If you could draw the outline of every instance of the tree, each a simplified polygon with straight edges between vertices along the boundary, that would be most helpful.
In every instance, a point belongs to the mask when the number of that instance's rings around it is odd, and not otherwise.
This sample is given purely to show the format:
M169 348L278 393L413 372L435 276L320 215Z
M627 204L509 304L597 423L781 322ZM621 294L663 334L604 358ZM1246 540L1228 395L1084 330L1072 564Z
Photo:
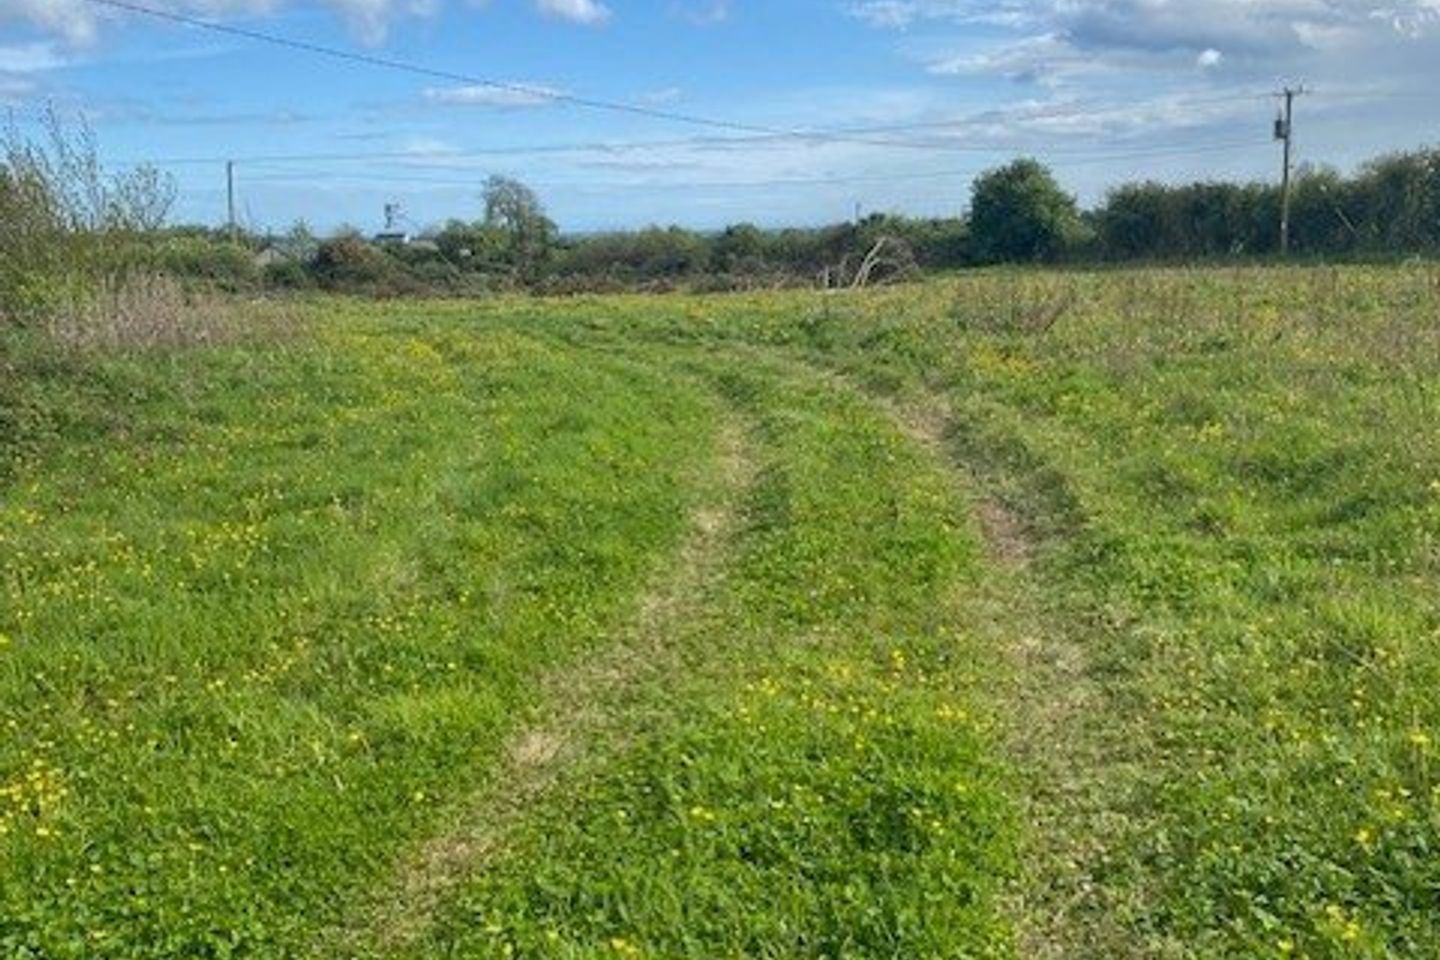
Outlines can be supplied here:
M328 239L319 243L311 269L322 286L332 289L386 291L392 286L399 271L395 261L366 241L358 229L343 225Z
M487 180L484 191L485 225L503 232L508 239L508 252L511 263L524 279L533 279L552 252L557 227L547 216L537 194L518 180L494 174Z
M113 228L148 234L156 233L164 226L174 206L178 193L178 187L173 177L149 165L140 165L128 174L114 178L110 200L109 221Z
M1440 150L1422 150L1380 157L1366 164L1356 179L1357 190L1366 198L1365 214L1370 223L1375 243L1380 249L1390 251L1415 251L1432 250L1440 245Z
M747 223L729 225L715 240L713 254L716 266L722 271L734 273L761 273L765 267L766 235L755 225Z
M1106 256L1119 260L1166 256L1172 253L1167 227L1167 211L1169 203L1169 189L1152 181L1126 184L1110 190L1103 204L1094 214L1103 252Z
M504 266L509 256L510 236L502 227L489 225L483 221L469 222L452 218L432 237L446 260L467 270L487 271Z
M1047 168L1033 159L1020 159L1006 166L986 172L974 183L970 221L972 237L981 258L988 262L1038 262L1055 260L1071 244L1079 241L1084 230L1074 198L1063 191Z

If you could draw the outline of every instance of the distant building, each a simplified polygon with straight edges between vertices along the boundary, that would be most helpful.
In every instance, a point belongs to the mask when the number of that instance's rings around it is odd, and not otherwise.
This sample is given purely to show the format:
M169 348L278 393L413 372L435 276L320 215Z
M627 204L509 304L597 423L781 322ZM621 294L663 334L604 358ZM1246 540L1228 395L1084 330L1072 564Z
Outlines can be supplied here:
M372 241L377 244L392 244L404 246L409 245L412 240L411 235L407 232L398 232L386 231L375 234Z

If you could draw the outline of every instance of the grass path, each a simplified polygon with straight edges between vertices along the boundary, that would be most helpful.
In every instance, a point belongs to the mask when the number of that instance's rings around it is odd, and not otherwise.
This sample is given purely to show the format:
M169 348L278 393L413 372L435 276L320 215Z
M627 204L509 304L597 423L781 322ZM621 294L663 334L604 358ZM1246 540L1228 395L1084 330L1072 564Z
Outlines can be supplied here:
M1007 721L1006 754L1020 771L1024 787L1016 792L1024 821L1021 869L1011 906L1017 925L1017 950L1027 960L1091 957L1115 959L1146 956L1144 948L1109 917L1094 875L1105 858L1107 791L1114 776L1114 744L1107 742L1105 693L1092 677L1090 658L1064 613L1046 600L1041 580L1047 544L1039 517L1028 518L1006 499L997 476L985 476L983 461L967 449L962 427L945 395L926 390L904 399L876 398L908 437L955 473L958 491L979 524L989 562L986 574L965 599L968 619L1010 657L1009 685L1000 701Z
M703 499L691 514L688 533L674 556L640 598L634 623L610 646L542 677L535 720L510 735L498 766L488 775L488 784L447 816L443 828L403 859L394 881L370 902L364 916L315 952L320 956L363 956L405 950L427 931L438 903L460 883L485 868L487 861L504 847L507 831L562 780L600 762L634 731L634 687L661 681L677 665L676 636L685 632L724 566L726 553L739 521L738 506L755 476L743 425L728 419L717 431L717 452L705 471L708 478Z
M708 376L755 425L756 476L728 570L676 646L685 666L622 708L644 722L623 750L569 776L518 820L505 845L444 898L439 923L419 941L384 953L390 957L663 957L1009 956L1012 934L1001 906L1014 841L1005 773L997 760L987 697L992 652L968 629L957 605L978 572L979 542L943 470L877 407L853 390L771 359L683 350L671 361Z
M642 343L780 347L847 373L885 396L935 390L953 403L956 451L1037 533L1038 612L1085 651L1084 673L1099 694L1087 715L1103 735L1098 782L1057 800L1055 828L1081 841L1071 866L1053 876L1054 923L1083 956L1398 958L1440 955L1436 838L1440 836L1437 580L1440 534L1435 268L1418 263L1401 269L1177 270L1065 274L1000 271L848 296L776 295L660 301L625 298L534 311L599 334ZM1016 320L1060 296L1074 306L1056 327L1039 335Z
M1111 707L1091 672L1094 668L1069 613L1045 593L1046 555L1057 547L1055 531L1066 523L1057 505L1035 491L1014 488L1030 481L1017 471L1002 475L994 461L979 450L946 394L928 388L887 395L865 387L856 377L781 349L742 348L738 355L777 364L838 390L864 396L911 443L951 477L955 502L975 520L985 552L985 574L969 582L954 602L957 618L1010 659L1010 668L992 677L1005 688L992 705L1005 722L1004 752L1024 784L1013 792L1024 822L1020 865L1009 909L1016 926L1017 952L1028 960L1091 957L1112 960L1149 955L1136 936L1115 922L1098 881L1110 836L1116 831L1111 793L1126 773L1115 760L1123 754L1107 731ZM1133 912L1144 912L1145 905L1130 905Z

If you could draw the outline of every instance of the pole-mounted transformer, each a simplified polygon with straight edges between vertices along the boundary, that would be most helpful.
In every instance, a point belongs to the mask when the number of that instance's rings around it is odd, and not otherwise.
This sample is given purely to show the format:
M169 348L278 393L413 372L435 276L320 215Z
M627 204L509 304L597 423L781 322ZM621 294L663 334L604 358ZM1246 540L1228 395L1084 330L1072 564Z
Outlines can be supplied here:
M1274 125L1274 138L1283 144L1282 193L1282 203L1280 233L1280 248L1282 256L1288 255L1290 247L1291 193L1293 132L1293 106L1295 97L1306 92L1304 88L1294 88L1286 87L1279 95L1283 100L1283 105Z

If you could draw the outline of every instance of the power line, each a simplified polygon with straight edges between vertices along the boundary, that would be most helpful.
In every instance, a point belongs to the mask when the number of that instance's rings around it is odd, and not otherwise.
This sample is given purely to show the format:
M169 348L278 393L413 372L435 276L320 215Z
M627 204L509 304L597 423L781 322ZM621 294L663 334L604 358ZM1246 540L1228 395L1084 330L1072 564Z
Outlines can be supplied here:
M678 148L751 148L760 143L799 140L808 135L796 134L749 137L708 137L629 141L581 141L523 146L484 147L430 151L344 151L288 154L168 157L114 161L123 166L143 163L162 167L232 163L252 165L275 163L325 163L407 161L433 169L468 169L462 164L445 162L493 157L542 155L592 152L616 154ZM1003 143L933 144L935 151L985 154L1026 152L1067 155L1112 151L1124 145L1117 143L1057 146L1034 143L1009 142ZM896 146L933 146L929 144L895 142Z
M437 79L483 87L500 92L592 109L618 112L694 125L747 132L778 133L769 128L615 101L580 96L525 84L496 80L422 65L376 55L357 52L221 23L123 0L86 0L93 4L209 31L326 57Z
M482 147L437 151L330 151L309 153L159 157L111 160L119 166L152 165L166 167L269 163L412 161L433 169L446 168L442 161L501 156L534 156L586 152L621 153L672 148L752 149L765 144L784 146L795 140L822 140L861 134L926 130L953 130L1009 116L1024 120L1083 118L1137 110L1136 104L1114 104L1094 107L1060 106L1038 110L1007 109L993 110L963 118L881 126L869 126L730 137L706 136L643 140L586 140L543 144ZM1060 146L1023 142L954 143L947 141L890 141L862 141L876 145L932 149L938 152L991 154L1006 153L1076 154L1115 149L1120 143ZM1275 94L1238 93L1224 96L1164 100L1164 106L1185 107L1275 98ZM1327 99L1376 99L1431 96L1417 92L1327 93ZM456 163L451 169L464 169Z
M582 96L531 85L493 79L310 42L261 31L229 25L124 0L86 0L91 4L324 57L435 79L475 86L546 102L565 104L592 110L613 112L690 125L765 136L794 137L883 146L907 146L901 142L863 139L841 134L828 134L786 129L669 110L621 101Z
M577 95L532 85L498 80L310 42L261 31L221 23L124 0L86 0L91 4L323 57L479 87L548 102L754 135L758 139L796 139L876 146L944 150L980 150L972 145L869 138L866 134L952 128L972 121L940 121L832 131L781 128L670 110L615 100ZM1261 98L1263 94L1242 93L1194 100L1188 106ZM1115 106L1105 110L1077 112L1059 108L1049 116L1083 116L1134 108L1130 106ZM1028 112L1032 119L1046 119L1047 110ZM174 163L207 163L199 158L185 158ZM207 162L239 162L242 158L227 157ZM745 142L742 138L728 138L737 143ZM575 149L562 144L557 150Z
M879 174L848 174L806 177L784 177L720 181L676 181L670 184L657 183L653 180L557 182L531 182L530 186L552 189L579 188L615 190L624 189L654 189L668 187L691 189L738 189L766 187L916 181L971 176L976 170L969 168ZM313 182L322 179L338 182L352 181L402 183L443 187L475 187L474 179L403 174L357 172L322 172L276 168L266 170L262 162L261 172L248 178L251 183ZM1246 150L1265 145L1265 141L1247 140L1191 146L1161 147L1056 161L1051 166L1075 166L1096 163Z
M1118 144L1100 144L1059 147L1030 143L957 143L945 140L908 141L894 140L854 140L851 136L924 130L955 130L1008 117L1024 120L1038 120L1094 117L1136 110L1135 103L1091 106L1063 105L1037 109L991 109L968 117L877 126L856 126L823 130L792 130L746 136L708 136L630 141L597 140L471 148L423 153L415 151L335 151L295 154L163 157L117 162L124 166L145 163L161 166L210 165L227 163L310 162L335 162L397 160L430 161L500 156L524 156L598 151L612 153L671 148L749 149L763 144L786 145L792 141L811 140L928 149L940 152L979 153L1025 152L1072 153L1111 149ZM1164 100L1165 107L1185 107L1267 99L1271 94L1247 92L1209 97Z

